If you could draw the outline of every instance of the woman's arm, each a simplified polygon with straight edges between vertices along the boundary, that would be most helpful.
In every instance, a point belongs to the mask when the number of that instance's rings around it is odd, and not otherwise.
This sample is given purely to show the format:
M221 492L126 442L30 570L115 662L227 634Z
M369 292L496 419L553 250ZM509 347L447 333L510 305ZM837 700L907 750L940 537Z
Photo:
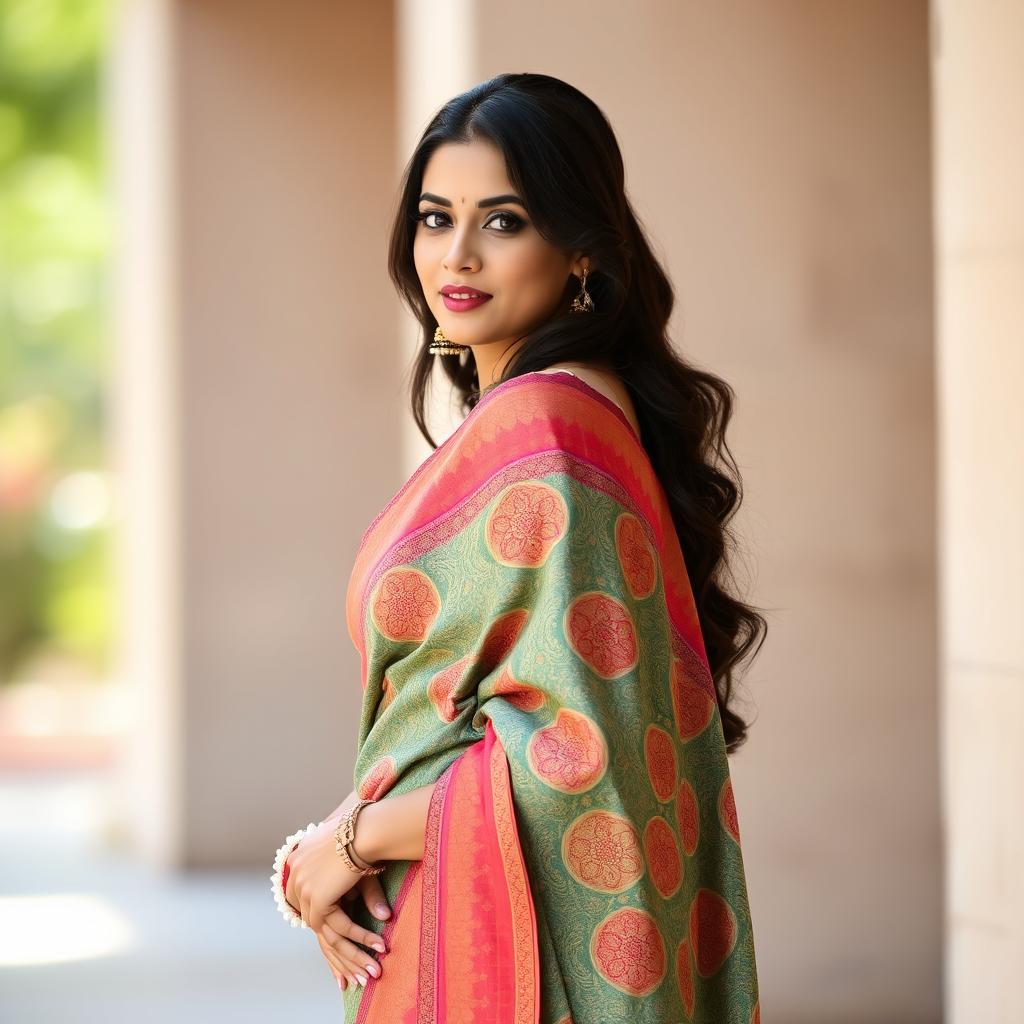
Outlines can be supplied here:
M427 815L435 783L398 795L385 797L363 807L357 815L353 844L356 856L369 863L376 863L383 860L419 860L423 858Z

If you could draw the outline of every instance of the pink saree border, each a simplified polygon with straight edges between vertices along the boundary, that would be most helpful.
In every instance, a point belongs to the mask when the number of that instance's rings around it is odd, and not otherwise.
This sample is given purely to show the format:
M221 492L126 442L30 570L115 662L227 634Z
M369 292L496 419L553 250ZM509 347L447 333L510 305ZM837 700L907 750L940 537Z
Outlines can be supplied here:
M529 886L528 874L516 824L507 756L489 718L485 730L485 754L491 781L486 791L491 802L490 818L493 822L498 839L498 847L504 861L502 876L506 879L513 933L516 1005L515 1022L539 1022L540 1002L539 951L536 913Z
M446 449L450 447L468 426L472 416L478 416L498 395L514 385L530 382L539 377L562 378L555 383L567 384L600 403L621 421L643 451L641 441L622 409L605 395L569 370L552 371L532 371L501 383L482 397L472 411L441 444L428 455L389 502L376 515L362 534L357 550L361 549L380 520L402 499L418 478Z
M421 862L423 871L423 891L421 909L421 947L417 1002L417 1021L439 1021L443 1019L438 1014L438 994L434 981L439 959L439 944L443 937L438 912L443 895L443 852L446 847L441 841L448 831L448 821L445 815L448 793L457 773L464 763L465 751L439 776L428 810L423 858Z
M475 975L474 982L485 984L495 1019L507 1024L539 1024L540 1002L539 946L536 914L516 823L507 755L489 719L482 739L469 746L440 776L428 809L423 861L421 861L422 891L417 989L414 1024L436 1024L449 1020L466 995L464 991L448 989L448 964L460 963L459 950L469 923L450 914L449 873L472 859L473 876L487 880L486 901L494 915L490 926L498 943L487 961L485 976ZM455 798L460 799L457 825L454 816ZM460 983L464 989L468 978L460 973ZM363 1002L372 994L368 986Z

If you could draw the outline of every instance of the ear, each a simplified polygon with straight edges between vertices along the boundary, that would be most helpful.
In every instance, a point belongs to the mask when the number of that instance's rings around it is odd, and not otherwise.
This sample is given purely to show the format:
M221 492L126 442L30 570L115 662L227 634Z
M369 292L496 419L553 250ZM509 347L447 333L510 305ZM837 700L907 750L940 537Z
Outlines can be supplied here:
M571 271L577 278L581 278L585 267L589 273L593 270L589 257L578 250L573 256L571 267Z

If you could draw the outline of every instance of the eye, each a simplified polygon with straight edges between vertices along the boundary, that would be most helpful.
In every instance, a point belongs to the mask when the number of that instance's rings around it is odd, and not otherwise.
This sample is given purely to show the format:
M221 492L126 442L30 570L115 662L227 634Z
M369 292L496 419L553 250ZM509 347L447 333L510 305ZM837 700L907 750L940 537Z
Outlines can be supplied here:
M434 216L445 216L439 211L435 211L432 210L418 213L415 220L424 222L425 226L432 229L436 229L437 225L427 223L427 218Z
M511 213L503 211L495 212L493 220L503 218L509 222L509 227L500 229L500 233L515 233L523 223L522 219Z
M489 220L485 223L485 227L500 220L507 222L507 226L495 229L496 233L502 233L513 234L521 228L525 222L518 215L505 211L496 211ZM427 218L440 217L450 222L447 214L437 210L428 210L416 213L414 220L418 222L422 221L429 230L439 230L445 224L429 223Z

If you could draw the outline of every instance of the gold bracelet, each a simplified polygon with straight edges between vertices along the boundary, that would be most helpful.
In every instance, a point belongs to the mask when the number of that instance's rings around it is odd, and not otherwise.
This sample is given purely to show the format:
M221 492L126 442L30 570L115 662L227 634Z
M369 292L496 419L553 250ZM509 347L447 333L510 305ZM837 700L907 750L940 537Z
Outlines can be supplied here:
M337 851L350 869L354 872L361 875L374 875L379 874L385 870L386 864L363 867L357 866L354 860L356 856L353 849L355 820L363 806L376 801L366 799L361 799L343 816L335 831L336 847Z

